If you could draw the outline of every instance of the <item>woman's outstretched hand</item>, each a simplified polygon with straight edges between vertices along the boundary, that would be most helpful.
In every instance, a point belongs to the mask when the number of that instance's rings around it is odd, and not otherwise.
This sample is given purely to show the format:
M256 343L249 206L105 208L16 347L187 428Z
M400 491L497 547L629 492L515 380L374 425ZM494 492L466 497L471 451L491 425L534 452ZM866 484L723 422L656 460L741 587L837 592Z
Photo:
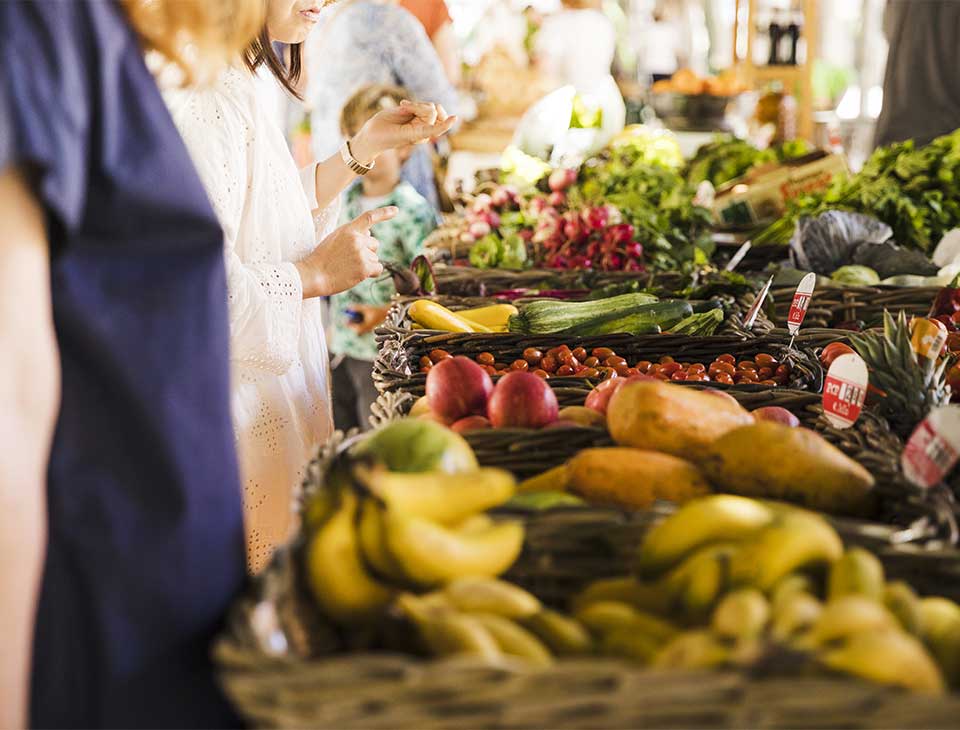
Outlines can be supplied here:
M387 150L401 148L422 143L443 136L457 123L457 117L448 115L442 105L424 102L413 102L405 100L398 106L380 111L368 121L351 142L352 153L360 163L368 164L374 161L378 155Z
M369 211L337 229L321 242L313 252L295 264L301 278L304 298L332 295L349 289L369 277L378 276L384 271L378 257L379 241L370 235L370 230L374 225L391 219L399 212L396 207L390 206Z

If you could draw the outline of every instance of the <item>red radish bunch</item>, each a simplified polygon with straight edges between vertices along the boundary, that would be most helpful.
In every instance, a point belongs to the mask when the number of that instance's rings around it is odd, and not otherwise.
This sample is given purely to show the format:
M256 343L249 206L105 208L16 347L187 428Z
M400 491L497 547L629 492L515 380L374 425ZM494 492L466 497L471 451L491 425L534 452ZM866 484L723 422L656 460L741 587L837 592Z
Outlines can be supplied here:
M483 193L476 196L465 215L466 230L460 236L462 242L469 243L475 242L499 228L501 221L501 215L506 212L515 211L520 209L521 198L517 190L510 186L499 186L490 193Z
M541 219L541 223L533 238L534 242L542 244L542 260L546 267L564 269L595 269L607 271L644 271L643 246L635 240L635 228L622 220L621 212L615 206L605 205L586 208L581 211L568 210L559 220L551 215Z

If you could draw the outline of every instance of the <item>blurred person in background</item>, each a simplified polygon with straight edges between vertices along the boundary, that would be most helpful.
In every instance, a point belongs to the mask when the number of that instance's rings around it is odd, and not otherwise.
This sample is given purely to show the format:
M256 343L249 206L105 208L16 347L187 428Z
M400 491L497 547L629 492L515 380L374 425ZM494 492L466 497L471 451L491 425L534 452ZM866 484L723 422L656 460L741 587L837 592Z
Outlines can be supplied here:
M291 95L295 96L301 46L321 16L322 0L266 0L267 18L262 32L236 63L226 69L206 88L170 89L165 97L224 231L233 376L232 413L241 471L249 569L256 573L266 566L275 548L289 538L292 529L294 496L302 480L304 467L333 430L327 354L320 297L337 294L382 271L371 227L396 215L396 207L371 208L338 228L339 195L361 173L374 171L380 154L444 134L454 122L436 104L404 102L375 114L330 157L298 170L276 118L257 99L256 71L265 66ZM274 52L275 41L289 45L289 61L285 66ZM390 36L390 25L384 25L375 32Z
M0 727L237 727L239 723L215 683L209 645L245 578L240 490L229 409L228 329L222 231L144 58L144 50L157 50L179 65L188 81L203 82L250 42L263 22L262 0L124 0L120 2L39 0L32 2L0 2L0 332L0 437L4 446L0 472Z
M454 31L453 22L445 0L400 0L399 4L415 16L421 23L435 48L450 82L455 86L460 85L462 74L461 63L458 42Z
M396 290L390 277L366 280L349 290L332 297L330 306L332 322L331 349L336 357L333 372L334 417L336 428L346 431L355 427L369 429L370 409L378 394L372 378L372 365L379 352L373 330L382 323ZM348 188L345 194L341 220L351 220L371 210L387 206L398 209L395 217L374 226L370 231L380 243L379 260L407 268L422 250L424 239L436 228L436 217L431 204L409 184L401 180L401 168L411 149L397 149L381 154L375 169ZM374 115L384 109L397 108L408 93L397 87L375 85L361 89L348 101L341 115L342 132L346 138L353 138Z
M919 147L960 127L960 76L957 72L960 60L960 3L955 0L888 0L884 18L884 32L890 44L883 87L883 105L877 125L875 143L878 147L913 138Z
M307 78L306 101L311 110L311 121L314 149L318 160L334 154L343 141L340 129L340 111L352 95L362 87L375 84L397 85L407 89L414 98L434 101L451 114L457 114L457 94L444 72L443 66L423 27L414 16L391 0L341 0L330 11L319 29L308 39L306 53ZM404 166L403 177L438 210L440 204L433 164L427 145L415 149Z
M616 33L612 22L601 10L601 0L563 0L561 10L546 17L535 39L535 57L538 65L558 84L572 86L585 101L597 105L602 111L602 126L607 137L611 136L624 127L626 116L624 100L611 72L617 45Z

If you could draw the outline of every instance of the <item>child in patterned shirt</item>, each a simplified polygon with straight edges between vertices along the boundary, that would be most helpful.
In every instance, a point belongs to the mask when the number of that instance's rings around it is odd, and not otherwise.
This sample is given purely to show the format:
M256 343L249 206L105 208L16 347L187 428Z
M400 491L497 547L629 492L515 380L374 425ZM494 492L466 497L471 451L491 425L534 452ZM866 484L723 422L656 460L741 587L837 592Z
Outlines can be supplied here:
M333 382L334 417L336 428L346 430L355 426L369 428L370 407L378 395L372 380L372 364L378 353L373 331L383 320L395 290L390 276L368 279L352 289L332 297L330 303L332 326L330 348L334 355ZM382 261L405 267L421 252L423 241L437 225L436 214L431 204L408 183L401 180L401 169L410 151L393 150L380 155L374 168L350 187L344 194L342 217L346 223L367 210L394 205L399 211L395 218L372 227L371 233L379 242L379 256ZM397 105L408 96L402 88L383 85L363 87L349 99L341 113L341 125L344 136L349 139L357 133L366 121L382 109Z

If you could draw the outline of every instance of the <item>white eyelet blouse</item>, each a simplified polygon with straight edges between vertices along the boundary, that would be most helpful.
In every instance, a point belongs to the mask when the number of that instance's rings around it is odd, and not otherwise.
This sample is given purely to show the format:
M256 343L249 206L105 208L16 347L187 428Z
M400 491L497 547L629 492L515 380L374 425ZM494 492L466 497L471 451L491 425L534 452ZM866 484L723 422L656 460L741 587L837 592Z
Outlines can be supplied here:
M230 67L210 88L166 90L165 97L224 230L233 375L232 410L242 476L249 568L256 572L267 564L274 548L286 540L292 527L292 503L307 461L332 430L327 354L319 299L303 300L301 282L294 263L312 251L334 228L338 218L339 201L314 218L311 211L316 207L314 165L298 173L283 134L273 117L258 105L254 77L245 70Z

